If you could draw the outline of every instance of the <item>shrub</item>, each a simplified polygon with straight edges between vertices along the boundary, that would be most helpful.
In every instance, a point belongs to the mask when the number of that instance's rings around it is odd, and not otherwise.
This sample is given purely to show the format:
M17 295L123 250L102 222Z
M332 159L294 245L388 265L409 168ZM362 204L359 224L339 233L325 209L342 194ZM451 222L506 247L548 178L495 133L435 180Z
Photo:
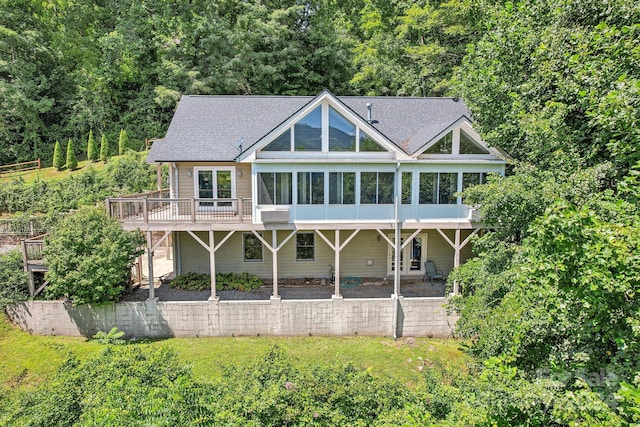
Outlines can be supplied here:
M56 170L60 171L64 166L64 163L62 155L61 147L59 141L56 141L54 147L53 162L53 166Z
M126 131L122 128L119 135L118 148L118 153L119 155L123 155L127 149L128 143L128 139Z
M46 290L46 297L55 299L66 297L72 300L73 304L102 303L117 300L125 289L130 277L130 271L134 261L143 251L141 247L146 241L140 232L125 232L118 221L107 216L102 207L84 207L60 221L47 238L45 253L49 269L45 277L50 283Z
M262 280L256 276L245 272L239 274L235 273L218 273L216 276L216 290L236 290L247 291L261 287L263 284ZM182 274L175 278L170 285L176 289L192 291L202 291L210 289L211 284L210 279L210 274L189 272Z
M22 257L20 251L16 250L12 250L4 254L0 255L0 309L4 309L6 305L16 302L26 300L29 296L27 273L23 271Z
M75 170L77 168L78 164L75 154L72 141L70 138L68 141L66 155L66 165L67 169L71 170Z
M87 148L87 159L91 161L95 161L98 160L98 152L96 143L93 134L92 130L90 130L88 139Z
M114 345L119 345L127 343L122 337L126 334L122 331L119 331L117 327L113 327L109 332L102 331L98 331L92 338L92 340L97 342L101 344Z
M102 134L101 138L100 159L100 160L105 162L109 159L110 155L110 149L109 144L107 138L105 134Z

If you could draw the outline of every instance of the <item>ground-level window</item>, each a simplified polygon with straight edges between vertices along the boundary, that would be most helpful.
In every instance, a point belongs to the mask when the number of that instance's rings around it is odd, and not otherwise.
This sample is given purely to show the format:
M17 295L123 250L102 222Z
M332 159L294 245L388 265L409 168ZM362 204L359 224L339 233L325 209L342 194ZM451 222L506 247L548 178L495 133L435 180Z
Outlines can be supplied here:
M324 204L324 172L299 172L297 175L297 193L298 197L297 204Z
M263 262L263 245L259 238L252 233L243 233L243 262Z
M315 233L297 233L296 238L296 261L315 261Z
M462 188L463 192L468 187L476 185L483 184L487 182L487 173L483 172L484 173L473 173L463 172L463 179Z
M360 202L363 204L392 204L394 195L394 172L361 172L361 197Z
M355 204L355 172L329 172L329 204Z
M275 205L290 205L292 202L292 173L276 172L258 173L257 183L258 185L258 204Z
M458 173L420 173L419 192L419 204L457 204L457 198L455 194L457 190Z

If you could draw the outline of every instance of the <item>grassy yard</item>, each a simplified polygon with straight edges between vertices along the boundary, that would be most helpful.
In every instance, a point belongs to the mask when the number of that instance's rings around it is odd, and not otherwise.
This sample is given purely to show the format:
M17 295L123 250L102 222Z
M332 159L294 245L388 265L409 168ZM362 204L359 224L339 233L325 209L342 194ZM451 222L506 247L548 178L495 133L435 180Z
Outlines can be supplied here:
M3 174L0 177L0 182L5 183L20 179L27 183L40 179L46 181L53 181L67 177L71 175L76 175L81 173L90 167L97 170L102 169L105 165L105 163L101 161L91 163L89 160L78 161L78 165L77 170L71 171L65 169L58 171L53 167L43 168L39 170L19 171Z
M267 337L237 337L233 338L197 338L189 339L177 338L138 343L133 345L167 346L175 350L181 360L192 366L194 378L205 381L222 374L222 366L255 361L264 356L270 347L277 344L290 354L300 367L341 365L350 362L377 375L396 378L410 386L418 377L420 366L453 366L463 370L467 358L460 350L458 341L420 338L395 340L383 337L303 337L289 338ZM13 327L3 314L0 318L0 384L5 387L29 388L47 379L72 352L79 360L95 354L104 346L81 338L42 336L33 336Z

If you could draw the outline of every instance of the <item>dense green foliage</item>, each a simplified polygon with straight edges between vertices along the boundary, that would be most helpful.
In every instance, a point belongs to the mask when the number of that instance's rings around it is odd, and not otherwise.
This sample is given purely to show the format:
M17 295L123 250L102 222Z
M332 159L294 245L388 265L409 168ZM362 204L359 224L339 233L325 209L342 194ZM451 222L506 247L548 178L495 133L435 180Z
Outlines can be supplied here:
M234 290L249 291L253 289L257 289L264 284L262 280L256 276L245 272L241 273L216 273L216 290ZM209 274L189 272L180 275L170 282L170 286L177 289L193 291L202 291L211 289L211 279Z
M144 153L129 152L128 154L113 159L104 168L97 170L89 166L77 175L69 176L55 181L38 179L30 183L25 183L19 180L0 187L0 212L5 213L27 212L32 213L50 213L75 209L83 205L92 205L102 201L107 197L141 192L156 188L156 172L154 168L146 164Z
M122 229L120 223L115 219L107 216L102 207L83 207L61 220L46 238L45 253L49 269L44 277L50 282L44 291L48 299L69 298L73 304L98 303L117 301L125 289L130 279L130 272L135 258L142 253L145 240L140 232L127 232Z
M100 160L104 161L105 162L109 159L110 155L110 147L106 135L103 134L101 137L100 154Z
M23 270L22 256L21 252L17 250L13 250L0 255L0 310L3 310L6 305L14 302L26 300L29 296L28 282L27 273Z

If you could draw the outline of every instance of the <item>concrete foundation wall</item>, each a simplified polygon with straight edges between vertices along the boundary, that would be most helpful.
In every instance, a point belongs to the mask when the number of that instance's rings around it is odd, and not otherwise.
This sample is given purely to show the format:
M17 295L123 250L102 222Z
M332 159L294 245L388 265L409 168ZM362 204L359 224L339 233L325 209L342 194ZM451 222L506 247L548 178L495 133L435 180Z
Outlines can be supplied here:
M394 336L394 305L398 303L396 336L451 337L457 316L448 316L443 306L445 298L402 298L398 299L353 299L309 300L164 302L149 301L141 302L128 302L98 306L84 305L75 307L58 301L30 301L6 307L7 314L12 323L35 335L58 335L91 337L98 331L109 331L113 326L125 332L127 337L199 337L267 335L276 336L322 335L327 336L358 335L383 336Z

